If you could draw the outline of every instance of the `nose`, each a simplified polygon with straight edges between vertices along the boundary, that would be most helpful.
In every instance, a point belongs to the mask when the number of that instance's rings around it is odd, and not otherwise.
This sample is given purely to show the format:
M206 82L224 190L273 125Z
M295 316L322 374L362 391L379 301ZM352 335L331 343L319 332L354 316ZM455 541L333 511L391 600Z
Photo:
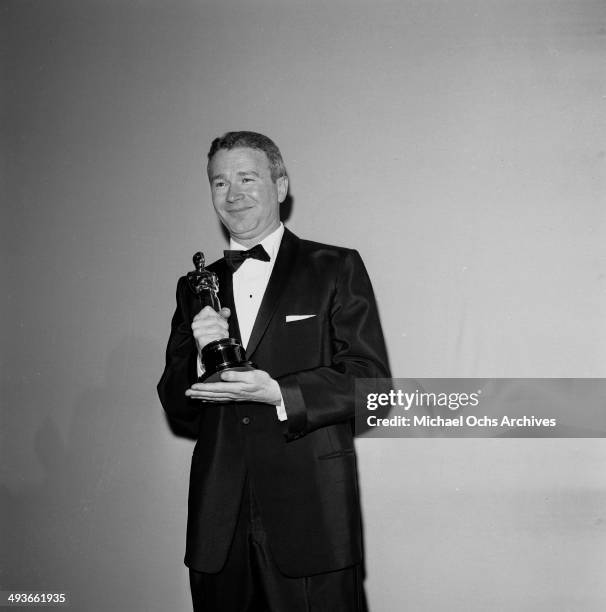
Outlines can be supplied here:
M241 195L242 195L237 185L231 184L230 185L227 194L226 198L228 202L232 203L237 200L240 199Z

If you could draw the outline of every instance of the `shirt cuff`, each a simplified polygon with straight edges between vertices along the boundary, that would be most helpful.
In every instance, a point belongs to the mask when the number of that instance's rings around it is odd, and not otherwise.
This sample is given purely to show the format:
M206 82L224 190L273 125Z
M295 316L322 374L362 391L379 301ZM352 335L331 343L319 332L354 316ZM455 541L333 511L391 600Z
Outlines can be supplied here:
M284 400L281 392L280 390L281 401L279 405L276 405L276 411L278 418L279 421L286 421L288 417L287 416L286 409L285 411Z
M198 352L197 359L197 370L198 378L204 374L205 370L204 366L202 364L201 358L199 353Z

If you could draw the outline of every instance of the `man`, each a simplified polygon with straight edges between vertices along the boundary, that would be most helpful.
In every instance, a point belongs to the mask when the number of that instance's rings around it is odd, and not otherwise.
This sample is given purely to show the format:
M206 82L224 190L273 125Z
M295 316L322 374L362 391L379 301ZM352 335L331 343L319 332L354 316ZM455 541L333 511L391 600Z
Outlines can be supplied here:
M213 141L208 157L208 172L214 209L231 236L231 251L209 267L219 278L221 311L200 307L185 278L180 278L165 369L157 389L169 419L197 437L191 468L186 553L195 610L230 612L258 611L293 612L313 610L353 612L365 609L361 572L362 554L361 523L351 420L354 414L354 382L357 377L389 377L385 348L372 289L358 252L299 239L280 223L280 205L288 194L288 176L279 150L269 138L252 132L231 132ZM240 338L257 370L222 373L222 382L196 383L201 367L197 352L210 342L225 337ZM254 246L254 252L237 257Z

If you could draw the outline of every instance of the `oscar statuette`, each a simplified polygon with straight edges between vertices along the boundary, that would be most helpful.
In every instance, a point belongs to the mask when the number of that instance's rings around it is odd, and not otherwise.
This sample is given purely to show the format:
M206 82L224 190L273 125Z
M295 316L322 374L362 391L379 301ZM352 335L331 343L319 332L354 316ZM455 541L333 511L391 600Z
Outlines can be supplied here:
M244 349L240 341L234 338L223 338L211 342L201 349L200 354L201 361L205 371L199 378L199 382L216 382L221 380L220 376L222 372L229 370L243 371L254 369L254 364L247 359ZM218 295L219 285L217 275L204 267L205 261L203 252L197 252L193 257L195 270L187 273L187 279L191 289L198 297L202 309L206 306L210 306L219 313L221 307Z

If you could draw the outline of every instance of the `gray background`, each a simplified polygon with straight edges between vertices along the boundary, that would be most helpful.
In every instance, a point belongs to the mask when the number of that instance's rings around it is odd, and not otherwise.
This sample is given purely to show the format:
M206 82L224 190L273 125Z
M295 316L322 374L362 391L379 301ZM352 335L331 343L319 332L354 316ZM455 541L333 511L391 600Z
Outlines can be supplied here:
M281 147L291 175L292 213L287 225L303 237L359 248L374 282L394 374L401 377L606 377L605 202L606 7L602 1L539 2L485 1L177 1L3 0L1 6L3 53L2 396L2 588L69 590L75 610L186 610L190 604L183 557L188 469L193 443L171 436L153 388L161 372L177 277L191 267L191 253L201 248L214 260L225 245L211 206L203 165L210 138L232 128L268 132ZM603 610L606 606L606 449L602 440L363 440L358 441L367 553L367 586L372 611Z

